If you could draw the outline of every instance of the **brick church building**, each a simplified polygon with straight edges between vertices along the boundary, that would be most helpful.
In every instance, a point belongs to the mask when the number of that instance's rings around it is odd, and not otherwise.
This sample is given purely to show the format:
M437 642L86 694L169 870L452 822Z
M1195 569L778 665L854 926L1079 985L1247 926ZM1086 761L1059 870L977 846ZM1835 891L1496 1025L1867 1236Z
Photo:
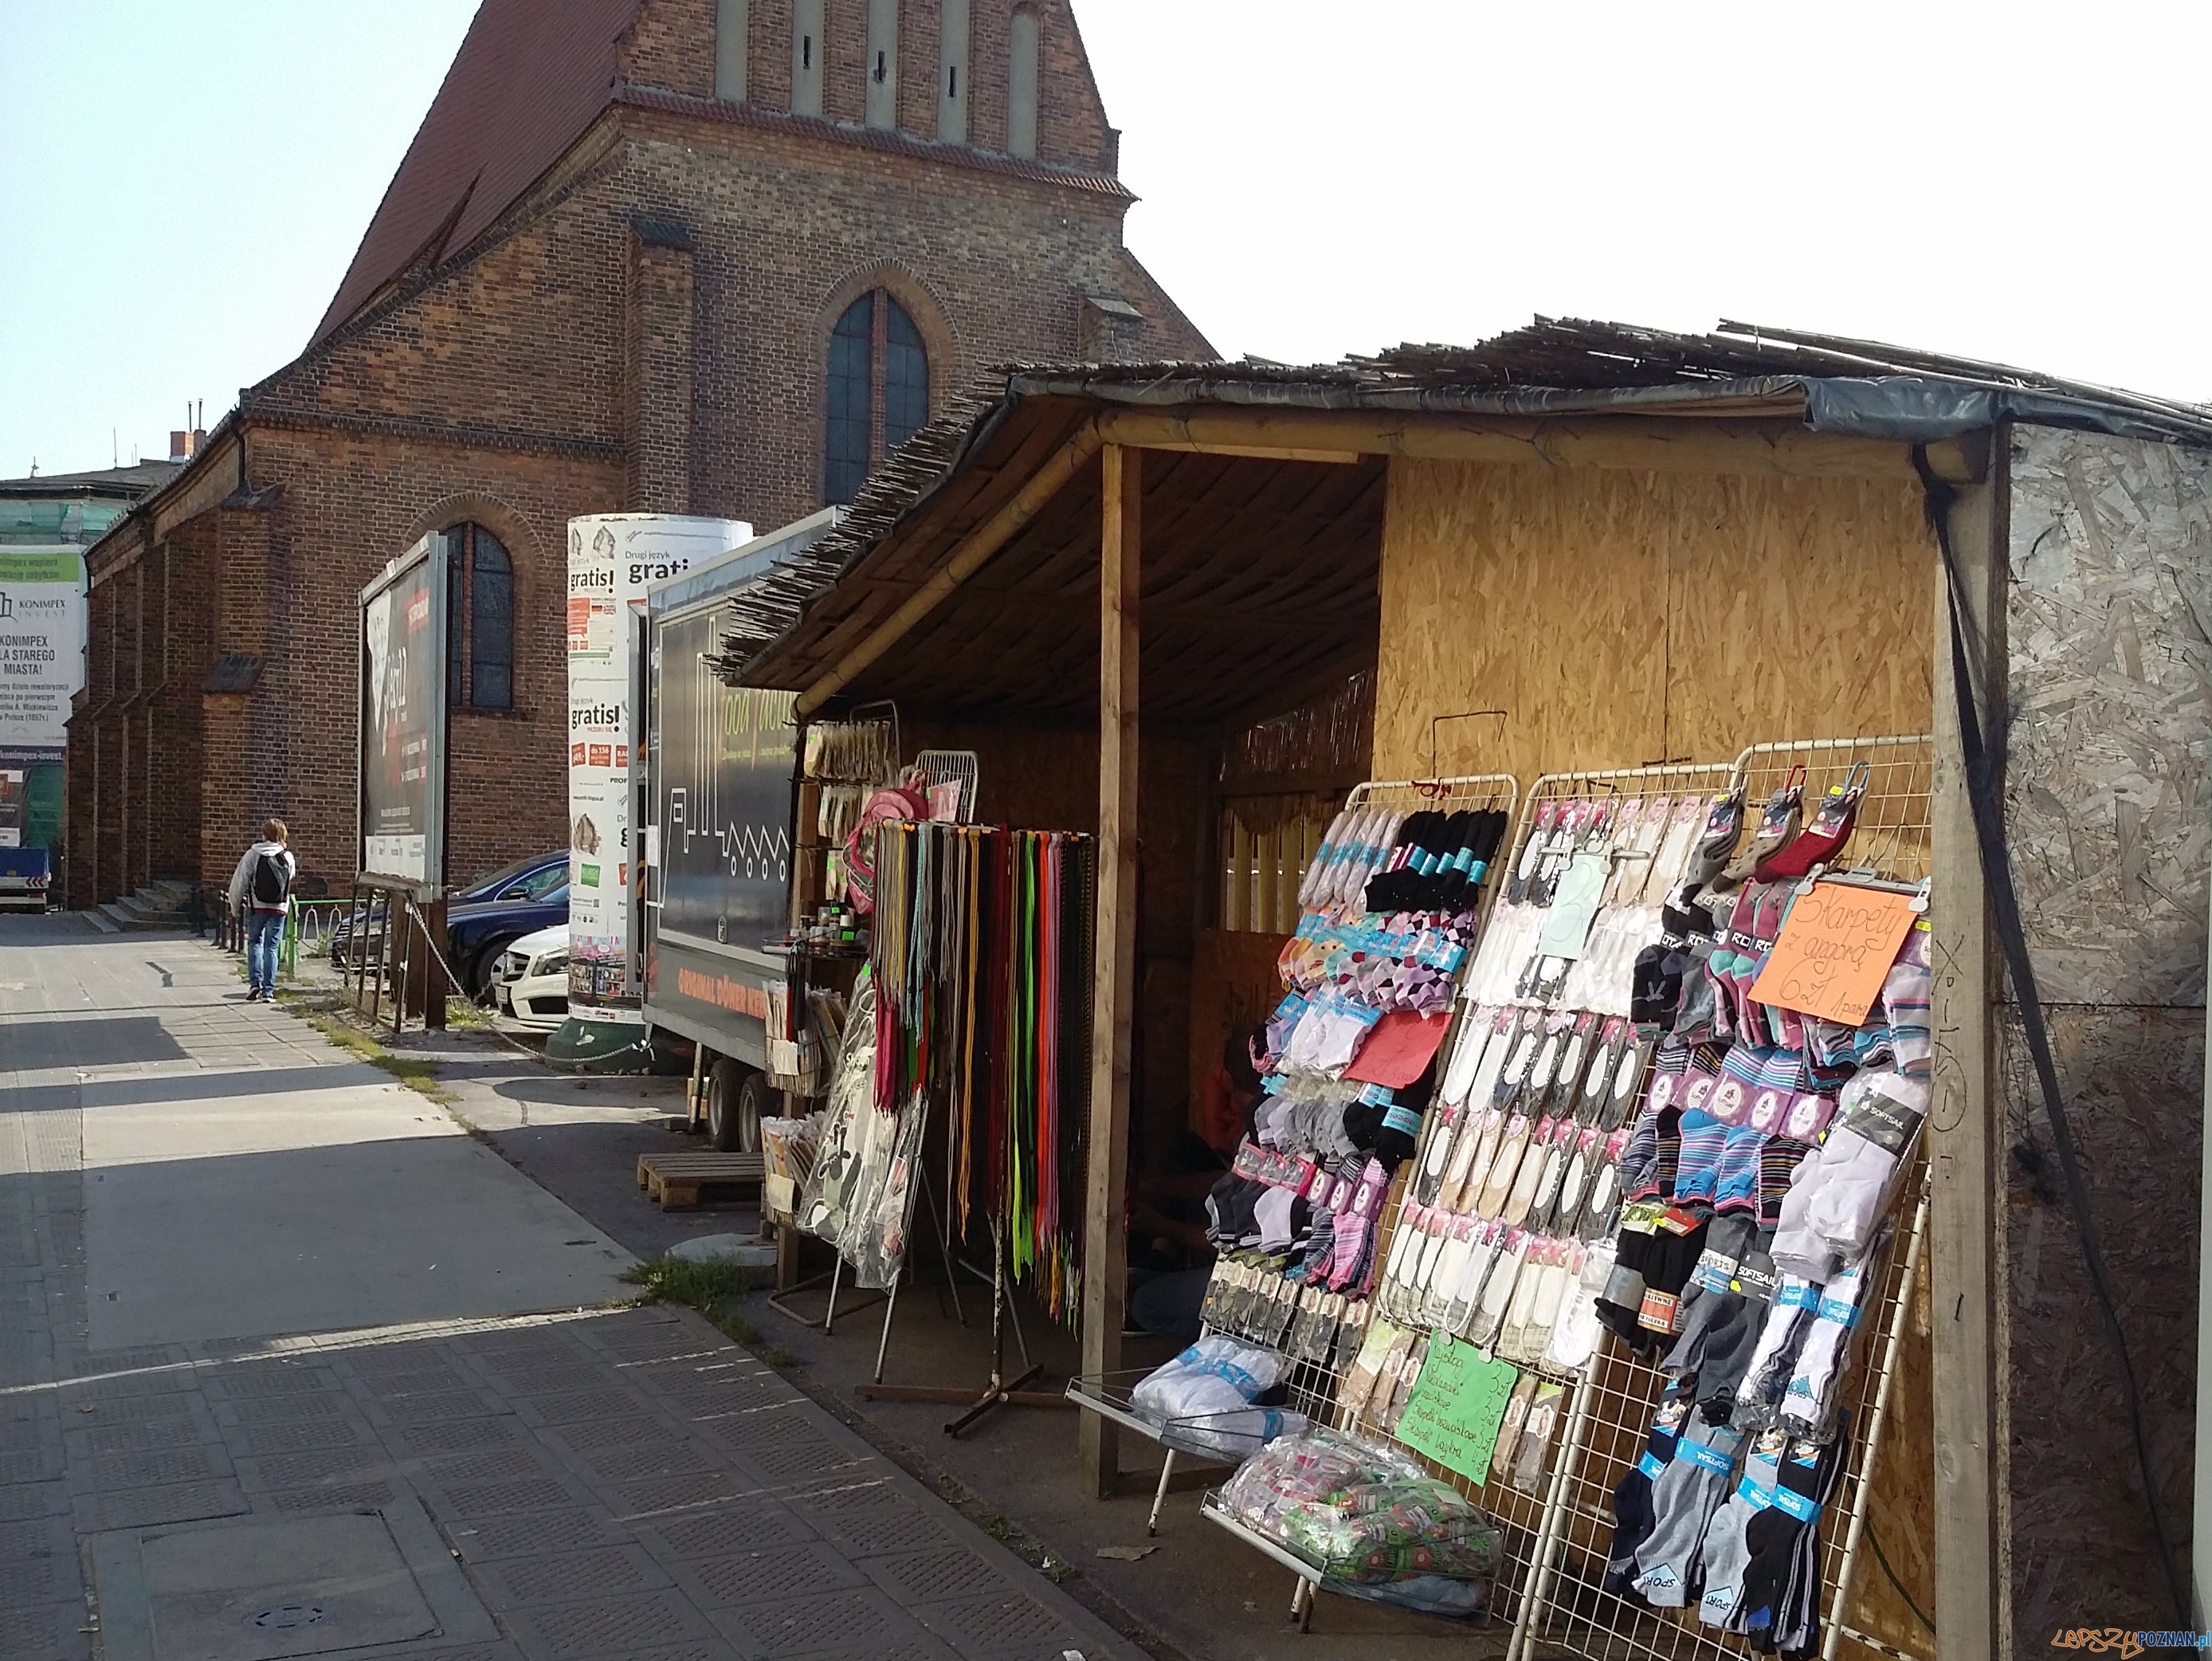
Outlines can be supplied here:
M578 514L647 510L744 518L764 531L853 494L873 462L993 366L1011 362L1212 357L1209 345L1124 247L1115 144L1068 0L485 0L307 350L241 397L189 465L94 546L88 678L70 726L68 904L82 908L169 877L223 883L254 824L271 812L289 821L304 872L341 890L356 867L357 592L387 561L427 534L448 534L463 569L452 673L449 867L455 879L564 841L566 520Z

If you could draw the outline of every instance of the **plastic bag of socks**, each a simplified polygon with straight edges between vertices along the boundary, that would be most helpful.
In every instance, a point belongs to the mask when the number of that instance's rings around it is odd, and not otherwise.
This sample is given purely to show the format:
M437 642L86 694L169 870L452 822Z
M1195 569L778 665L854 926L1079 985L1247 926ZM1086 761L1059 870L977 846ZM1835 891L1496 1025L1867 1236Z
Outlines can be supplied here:
M1544 1356L1549 1365L1571 1372L1580 1372L1595 1352L1601 1329L1595 1311L1596 1301L1613 1268L1613 1247L1610 1240L1594 1243L1576 1242L1571 1249L1577 1253L1570 1282L1563 1293L1563 1302Z
M1763 1243L1755 1242L1746 1252L1729 1277L1726 1301L1717 1308L1699 1344L1693 1384L1704 1414L1715 1421L1733 1417L1738 1390L1754 1359L1770 1314L1778 1281Z
M1485 1349L1493 1348L1503 1328L1524 1269L1531 1240L1524 1232L1514 1229L1504 1235L1489 1269L1468 1335L1469 1340Z
M1759 1652L1805 1653L1817 1631L1819 1522L1842 1468L1843 1440L1821 1444L1794 1439L1777 1469L1773 1505L1753 1516L1747 1527L1743 1591L1734 1625Z
M1756 1218L1746 1215L1717 1216L1710 1226L1705 1249L1680 1297L1679 1332L1661 1368L1673 1377L1694 1376L1701 1367L1707 1337L1717 1326L1724 1328L1727 1317L1741 1303L1741 1294L1730 1289L1741 1258L1750 1247L1757 1230Z
M1540 1380L1534 1374L1523 1374L1518 1380L1508 1399L1489 1469L1489 1482L1502 1485L1509 1482L1522 1431Z
M1462 1220L1473 1226L1468 1251L1449 1292L1441 1324L1458 1337L1469 1340L1480 1313L1481 1293L1507 1232L1502 1224L1469 1218Z
M1731 1422L1741 1430L1765 1429L1778 1421L1782 1394L1794 1370L1797 1349L1812 1320L1819 1293L1818 1286L1802 1277L1783 1274L1737 1389Z
M1516 1446L1509 1481L1514 1490L1534 1495L1540 1488L1547 1469L1552 1438L1559 1425L1565 1393L1564 1385L1554 1382L1540 1383L1534 1392Z
M1781 1423L1795 1435L1822 1440L1834 1431L1844 1382L1849 1376L1854 1334L1874 1293L1881 1254L1877 1250L1864 1262L1846 1267L1821 1287L1812 1320L1800 1343L1790 1381L1784 1389L1780 1409Z
M1826 1280L1842 1262L1864 1256L1879 1227L1922 1128L1929 1092L1927 1080L1906 1077L1890 1069L1874 1069L1856 1075L1845 1086L1826 1139L1802 1159L1783 1204L1774 1255L1780 1268L1816 1281Z

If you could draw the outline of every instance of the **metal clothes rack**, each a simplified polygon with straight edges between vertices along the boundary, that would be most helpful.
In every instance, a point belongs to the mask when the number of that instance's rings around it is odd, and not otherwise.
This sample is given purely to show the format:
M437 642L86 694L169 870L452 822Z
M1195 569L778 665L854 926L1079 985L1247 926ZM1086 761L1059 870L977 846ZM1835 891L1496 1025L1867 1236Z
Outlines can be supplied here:
M1607 1333L1579 1381L1547 1494L1507 1661L1531 1661L1540 1644L1619 1661L1725 1661L1750 1653L1743 1639L1700 1624L1694 1611L1652 1611L1602 1588L1613 1485L1644 1451L1648 1425L1664 1380L1652 1363L1634 1356ZM1925 1147L1899 1190L1911 1219L1890 1251L1878 1299L1869 1305L1871 1342L1846 1387L1848 1454L1823 1518L1820 1601L1822 1661L1833 1661L1843 1641L1875 1642L1847 1622L1893 1390L1898 1359L1917 1290L1928 1227ZM1864 763L1868 784L1852 837L1843 850L1849 869L1912 882L1926 879L1931 865L1933 737L1927 734L1889 734L1756 743L1741 752L1730 769L1730 788L1742 789L1748 818L1797 766L1806 770L1802 783L1808 818L1825 791Z
M1506 1661L1533 1661L1540 1645L1609 1661L1723 1661L1749 1653L1743 1639L1701 1626L1693 1610L1656 1612L1602 1589L1613 1485L1642 1453L1663 1377L1606 1332L1586 1366L1571 1378L1553 1367L1523 1368L1570 1386L1565 1422L1540 1496L1439 1473L1481 1504L1507 1535L1507 1558L1493 1587L1493 1612L1513 1611ZM1800 766L1808 817L1827 788L1864 764L1867 788L1844 857L1850 873L1916 883L1930 870L1933 740L1929 734L1887 734L1754 743L1729 762L1678 764L1541 776L1522 799L1509 853L1501 855L1482 910L1486 923L1546 801L1601 794L1630 797L1741 788L1747 819L1757 815L1770 794ZM1911 1217L1889 1250L1879 1296L1869 1307L1870 1340L1845 1388L1847 1456L1827 1506L1820 1549L1821 1658L1833 1661L1845 1640L1893 1655L1901 1653L1847 1623L1903 1344L1924 1261L1928 1211L1925 1149L1899 1189ZM1313 1591L1327 1582L1292 1556L1209 1507L1205 1514L1300 1576L1290 1613L1302 1630L1310 1623ZM1388 1196L1375 1250L1385 1253L1403 1208L1403 1180ZM1355 789L1353 806L1385 789L1419 792L1421 782L1402 781Z

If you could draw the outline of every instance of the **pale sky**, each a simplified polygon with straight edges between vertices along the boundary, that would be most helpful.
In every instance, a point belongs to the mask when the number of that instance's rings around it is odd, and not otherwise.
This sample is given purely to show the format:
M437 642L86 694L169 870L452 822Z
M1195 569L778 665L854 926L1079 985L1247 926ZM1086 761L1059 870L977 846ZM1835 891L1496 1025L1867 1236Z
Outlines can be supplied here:
M2212 7L2122 3L2086 9L2027 4L1476 3L1476 0L1076 0L1133 190L1129 243L1224 353L1318 362L1413 339L1469 343L1547 313L1702 330L1724 317L1944 350L2188 399L2212 399L2212 340L2195 313L2209 252L2203 111ZM189 399L204 399L208 425L306 344L465 31L473 0L0 1L0 477L98 466L162 452Z

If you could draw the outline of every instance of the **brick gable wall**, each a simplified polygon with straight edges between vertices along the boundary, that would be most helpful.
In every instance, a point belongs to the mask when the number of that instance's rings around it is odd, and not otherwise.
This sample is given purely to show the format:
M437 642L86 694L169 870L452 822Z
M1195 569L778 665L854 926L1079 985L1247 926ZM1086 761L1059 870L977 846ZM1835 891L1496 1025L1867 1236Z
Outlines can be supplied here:
M1073 10L1066 0L1020 0L1024 8L1036 12L1040 24L1038 160L1085 171L1109 167L1109 125ZM701 98L713 98L716 0L647 0L618 54L625 80ZM990 153L1006 151L1008 35L1017 0L970 0L969 145ZM899 28L898 128L914 137L933 140L937 135L941 0L901 0ZM832 121L858 125L865 120L867 73L867 0L825 0L824 113ZM793 51L790 0L751 0L747 101L774 112L790 109Z
M625 76L686 97L610 111L531 201L443 271L358 318L247 394L240 415L247 456L232 504L137 527L94 551L91 683L71 733L70 903L85 905L173 874L222 885L261 818L286 818L306 872L343 892L355 867L357 593L386 562L424 534L465 518L485 522L513 554L516 572L515 710L457 715L452 731L449 871L457 879L562 843L565 817L565 543L570 517L617 510L680 511L746 520L767 531L821 505L828 333L846 302L878 284L897 295L929 344L935 409L999 363L1073 358L1087 342L1082 295L1121 294L1146 315L1113 344L1126 356L1210 356L1206 343L1127 257L1120 240L1127 195L1000 158L787 119L789 5L753 0L752 93L769 112L711 103L714 0L648 0L619 51ZM1040 159L1098 171L1107 130L1070 13L1046 4ZM1004 144L1005 0L975 0L971 136L984 149ZM933 134L936 0L908 0L902 34L902 118ZM830 111L861 111L865 0L830 0ZM204 693L207 670L225 652L262 660L250 693Z

